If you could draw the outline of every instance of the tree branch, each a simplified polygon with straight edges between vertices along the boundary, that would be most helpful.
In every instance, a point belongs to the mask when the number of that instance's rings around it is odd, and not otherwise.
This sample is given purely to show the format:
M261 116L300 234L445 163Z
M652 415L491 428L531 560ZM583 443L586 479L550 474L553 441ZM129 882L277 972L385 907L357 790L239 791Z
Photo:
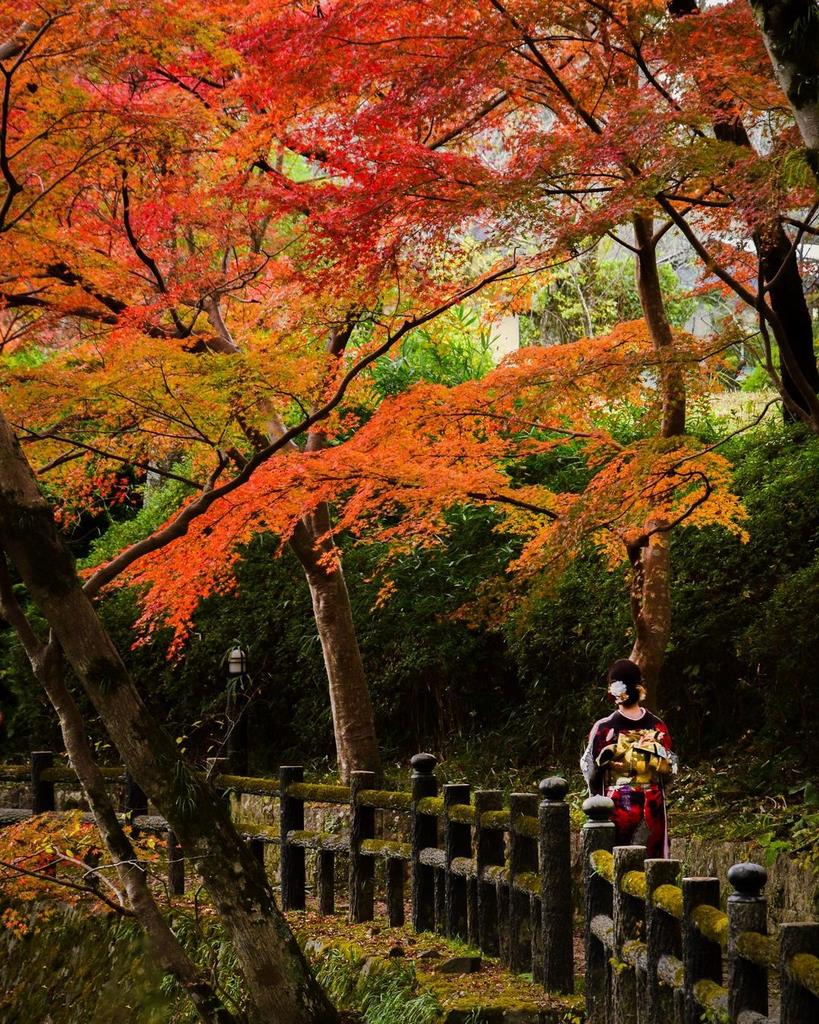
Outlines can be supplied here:
M258 468L297 437L309 431L315 424L325 420L342 401L350 385L366 368L390 350L401 338L494 282L503 278L516 268L518 262L514 261L502 268L485 276L426 313L404 322L398 330L389 334L383 343L356 362L342 379L332 398L249 459L244 469L229 481L202 494L179 512L166 527L126 549L110 562L96 571L85 583L84 590L92 598L109 582L140 558L185 535L191 523L209 509L213 503L245 484Z

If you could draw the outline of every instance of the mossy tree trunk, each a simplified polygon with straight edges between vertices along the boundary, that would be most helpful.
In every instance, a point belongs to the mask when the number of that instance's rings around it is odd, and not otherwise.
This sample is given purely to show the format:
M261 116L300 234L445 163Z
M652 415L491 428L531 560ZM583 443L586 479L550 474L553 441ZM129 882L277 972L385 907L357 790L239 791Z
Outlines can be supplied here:
M120 823L103 777L93 757L82 716L66 684L62 653L57 643L42 644L28 622L14 595L4 556L0 560L0 613L17 633L29 658L34 675L41 684L59 719L65 747L92 811L99 833L115 865L132 913L145 932L150 952L161 967L177 981L190 998L201 1020L207 1024L237 1024L237 1018L225 1007L212 988L190 959L158 907L147 881L147 875Z
M40 493L35 478L7 421L0 415L0 542L48 624L134 779L164 815L182 845L186 857L201 876L230 937L245 981L252 1021L257 1024L327 1024L338 1018L314 979L282 915L278 912L265 874L234 827L225 804L202 778L194 774L182 759L171 737L152 717L80 584L72 559L55 526L52 511Z
M773 66L774 74L789 102L806 148L806 156L815 176L819 179L819 11L814 0L749 0Z

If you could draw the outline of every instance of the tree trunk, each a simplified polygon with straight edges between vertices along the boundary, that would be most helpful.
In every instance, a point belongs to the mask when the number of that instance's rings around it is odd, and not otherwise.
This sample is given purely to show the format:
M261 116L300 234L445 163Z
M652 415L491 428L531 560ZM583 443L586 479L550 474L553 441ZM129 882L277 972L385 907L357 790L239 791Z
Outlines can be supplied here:
M379 779L381 772L380 757L372 705L357 637L348 590L343 572L340 553L333 542L330 508L322 502L314 512L303 517L289 540L289 545L303 567L311 596L316 627L321 645L328 683L339 774L348 783L351 771L373 771ZM327 440L322 430L314 430L308 437L306 451L321 451ZM267 427L268 437L280 436L284 428L275 415L271 415ZM337 355L338 333L331 336L328 350ZM259 442L249 434L249 438L257 447Z
M796 422L799 418L796 410L802 409L807 416L813 413L801 388L809 387L814 395L819 393L819 376L814 348L812 319L806 301L796 252L778 216L756 224L753 239L759 262L761 280L769 286L768 301L781 326L776 338L781 351L781 385L783 392L783 412L786 422ZM715 138L749 149L753 147L742 121L734 109L728 106L723 118L714 123ZM798 382L789 368L792 364L802 379Z
M65 682L61 651L53 643L34 652L21 636L30 658L33 670L58 716L66 750L88 801L101 837L115 865L134 916L146 933L149 950L161 967L176 979L191 1000L201 1020L209 1024L238 1024L237 1018L226 1008L190 959L158 907L148 885L146 868L139 863L135 852L119 821L102 775L93 758L81 714ZM3 616L14 626L13 613L2 599ZM0 573L7 576L4 558ZM6 595L11 589L3 586Z
M685 433L686 419L686 399L684 378L681 364L675 360L675 346L672 330L667 316L661 288L656 255L656 245L653 238L653 218L648 215L634 215L633 228L638 251L636 259L636 281L638 294L643 314L653 346L658 356L660 385L662 396L662 437L671 437Z
M0 542L17 568L33 600L38 605L134 779L164 815L180 841L186 857L196 867L231 938L249 998L251 1020L258 1024L331 1024L337 1016L314 979L282 915L278 912L264 872L231 822L228 809L203 778L193 773L181 758L171 737L152 717L78 581L72 558L56 529L51 510L40 493L31 470L7 421L0 415Z
M659 694L660 672L671 629L670 553L666 533L650 533L663 524L652 522L647 525L647 538L627 550L632 567L631 602L635 639L630 658L640 666L649 704L655 707ZM652 216L637 215L632 219L637 250L636 281L642 310L654 348L660 362L659 377L662 399L661 437L668 438L684 434L686 427L686 393L682 364L675 359L675 344L660 285Z
M302 521L291 540L291 547L303 566L310 591L317 630L321 645L328 680L339 772L344 781L348 781L352 771L370 771L380 776L381 766L372 705L354 625L349 595L339 557L330 533L330 516L326 505L322 505L316 512Z
M764 281L770 285L769 303L782 325L782 331L778 336L779 347L786 343L790 352L781 354L781 379L783 390L790 401L807 415L812 414L808 403L792 373L787 368L792 360L814 394L819 394L819 377L813 339L813 325L805 297L796 253L779 221L754 233L754 240ZM787 422L796 422L798 417L785 406L784 415Z
M773 67L775 77L791 105L797 125L805 144L808 163L819 181L819 21L816 17L815 0L749 0Z
M628 552L632 567L631 603L635 632L635 641L629 658L640 666L649 706L655 707L659 694L659 677L671 628L671 611L669 541L666 533L658 532L650 535L645 543L632 546ZM649 531L662 524L648 523Z

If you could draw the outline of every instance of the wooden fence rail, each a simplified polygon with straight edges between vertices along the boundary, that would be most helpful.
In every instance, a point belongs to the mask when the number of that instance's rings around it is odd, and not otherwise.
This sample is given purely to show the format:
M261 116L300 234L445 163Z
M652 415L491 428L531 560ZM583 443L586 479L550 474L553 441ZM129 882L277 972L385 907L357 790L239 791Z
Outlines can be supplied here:
M538 793L512 793L505 806L500 790L472 790L465 784L438 786L433 755L419 754L412 758L411 788L407 792L377 789L372 773L354 771L349 786L305 782L302 766L282 766L278 780L212 773L215 795L229 791L278 798L270 829L255 828L244 835L263 864L265 844L278 844L280 899L283 910L305 909L308 895L307 851L314 851L314 890L319 914L335 914L340 856L346 861L349 920L370 921L376 912L376 879L384 875L383 898L390 927L404 924L407 877L412 928L466 940L514 971L528 972L551 992L573 992L573 912L570 827L566 780L554 777L541 781ZM643 846L615 847L610 799L592 796L583 806L587 819L581 833L587 1024L700 1024L703 1016L745 1024L769 1024L768 971L778 969L781 1000L780 1024L819 1024L819 923L781 925L778 937L767 936L766 872L757 864L740 864L730 868L727 913L720 910L720 884L717 878L683 878L679 861L646 858ZM29 783L31 810L0 809L0 824L55 809L55 784L78 784L71 769L56 766L50 751L32 752L29 766L0 766L0 782ZM185 892L185 855L163 818L148 815L147 798L121 768L107 768L104 777L123 788L123 810L138 829L167 833L169 890ZM333 832L305 828L307 805L344 807L347 827Z

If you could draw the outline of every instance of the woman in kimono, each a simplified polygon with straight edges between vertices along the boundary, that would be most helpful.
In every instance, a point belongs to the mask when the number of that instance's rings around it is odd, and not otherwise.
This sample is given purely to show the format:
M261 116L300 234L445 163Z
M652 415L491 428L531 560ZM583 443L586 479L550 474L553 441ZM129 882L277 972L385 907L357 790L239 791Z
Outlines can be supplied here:
M664 787L665 780L677 771L677 757L672 753L670 732L662 720L642 705L645 695L640 667L630 660L620 659L611 666L608 676L608 693L617 706L613 713L595 723L591 730L588 743L580 764L591 795L607 795L615 804L610 818L615 823L615 845L630 845L643 821L648 832L645 844L648 858L668 857L668 842Z

